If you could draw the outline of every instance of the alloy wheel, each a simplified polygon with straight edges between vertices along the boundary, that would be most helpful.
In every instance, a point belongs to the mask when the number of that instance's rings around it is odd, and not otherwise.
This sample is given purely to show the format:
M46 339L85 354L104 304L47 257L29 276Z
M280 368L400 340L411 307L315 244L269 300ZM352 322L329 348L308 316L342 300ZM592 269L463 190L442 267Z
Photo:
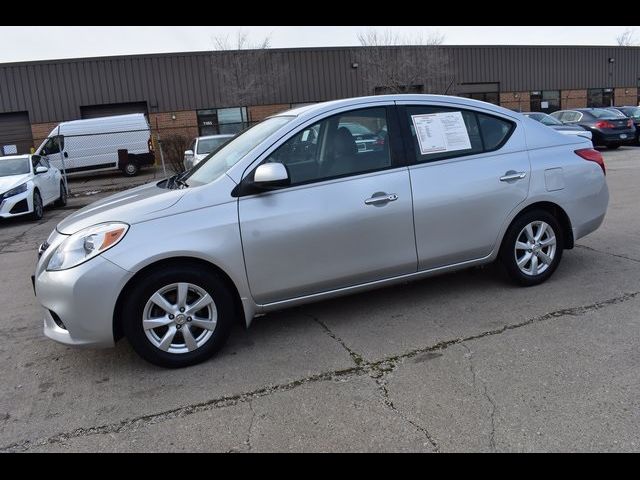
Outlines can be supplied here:
M530 276L536 276L545 272L552 264L556 254L557 242L554 230L549 224L543 221L535 221L526 225L517 236L514 251L516 262L518 267L523 274Z
M36 193L33 200L34 204L34 211L37 218L41 218L43 215L43 208L42 201L40 195Z
M156 291L149 299L144 307L142 322L144 332L148 340L157 348L163 351L174 354L181 354L194 351L207 343L214 333L217 323L217 310L214 300L204 289L191 283L182 282L168 285Z

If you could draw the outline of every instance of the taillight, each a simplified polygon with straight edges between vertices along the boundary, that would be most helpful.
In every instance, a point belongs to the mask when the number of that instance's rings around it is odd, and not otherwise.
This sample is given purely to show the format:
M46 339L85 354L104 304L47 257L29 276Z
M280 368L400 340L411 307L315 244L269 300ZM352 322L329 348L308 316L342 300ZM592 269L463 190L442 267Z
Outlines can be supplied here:
M153 152L153 143L151 137L149 137L148 142L148 146L149 152Z
M575 150L575 153L584 159L588 161L592 161L596 163L601 167L604 174L606 175L606 170L604 160L602 154L598 151L594 149L589 148L587 149L583 149Z
M634 126L633 120L631 119L630 118L627 122L627 127L631 127L630 128Z
M602 120L594 122L595 127L601 129L611 129L615 128L615 125L610 122Z

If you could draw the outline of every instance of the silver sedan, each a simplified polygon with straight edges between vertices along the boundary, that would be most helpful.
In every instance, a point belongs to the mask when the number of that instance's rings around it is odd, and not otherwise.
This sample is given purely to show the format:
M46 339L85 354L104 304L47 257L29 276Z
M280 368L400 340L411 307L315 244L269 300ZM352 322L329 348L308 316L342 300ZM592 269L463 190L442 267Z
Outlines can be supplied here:
M125 336L141 356L153 363L168 367L181 367L206 360L223 346L235 321L248 325L257 314L499 260L511 280L528 287L546 281L558 267L564 250L572 248L575 241L601 226L609 200L603 158L583 137L562 135L522 115L488 103L456 97L423 95L399 95L346 99L298 108L271 117L242 133L186 174L126 191L87 206L59 223L42 247L34 278L36 295L44 308L44 335L70 346L111 346ZM360 125L375 136L380 148L361 150L347 125Z

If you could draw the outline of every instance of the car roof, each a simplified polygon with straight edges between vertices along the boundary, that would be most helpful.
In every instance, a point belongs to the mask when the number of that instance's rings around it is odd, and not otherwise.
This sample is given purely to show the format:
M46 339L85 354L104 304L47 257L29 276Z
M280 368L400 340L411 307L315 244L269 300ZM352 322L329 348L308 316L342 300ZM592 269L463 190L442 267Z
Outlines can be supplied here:
M301 119L308 118L343 107L357 107L358 104L367 104L379 102L388 102L392 101L401 102L426 102L449 103L456 106L466 106L474 108L479 108L515 118L520 113L490 103L468 98L449 95L421 94L393 94L391 95L382 95L355 97L333 100L300 107L275 114L273 117L282 116L297 116Z
M235 136L235 134L216 134L214 135L210 135L196 137L200 140L205 139L225 138L229 138Z
M19 159L27 159L31 157L33 155L29 154L21 154L19 155L14 155L0 156L0 160Z

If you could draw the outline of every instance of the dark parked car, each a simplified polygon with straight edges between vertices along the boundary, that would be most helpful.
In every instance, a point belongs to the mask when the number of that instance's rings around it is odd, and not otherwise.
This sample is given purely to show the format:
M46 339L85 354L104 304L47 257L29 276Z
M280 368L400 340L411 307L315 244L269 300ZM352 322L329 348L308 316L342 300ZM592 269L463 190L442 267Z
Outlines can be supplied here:
M640 145L640 107L634 106L620 106L618 107L608 107L608 109L615 112L619 112L623 115L627 117L632 119L636 129L635 143Z
M617 148L623 145L635 143L636 133L636 128L632 120L626 117L622 117L616 113L604 108L579 108L577 109L556 111L550 115L566 125L578 125L592 132L592 141L594 146L605 146L611 149Z
M578 125L566 125L550 115L542 112L523 112L524 115L549 127L557 131L562 134L569 135L577 135L592 140L592 132Z

